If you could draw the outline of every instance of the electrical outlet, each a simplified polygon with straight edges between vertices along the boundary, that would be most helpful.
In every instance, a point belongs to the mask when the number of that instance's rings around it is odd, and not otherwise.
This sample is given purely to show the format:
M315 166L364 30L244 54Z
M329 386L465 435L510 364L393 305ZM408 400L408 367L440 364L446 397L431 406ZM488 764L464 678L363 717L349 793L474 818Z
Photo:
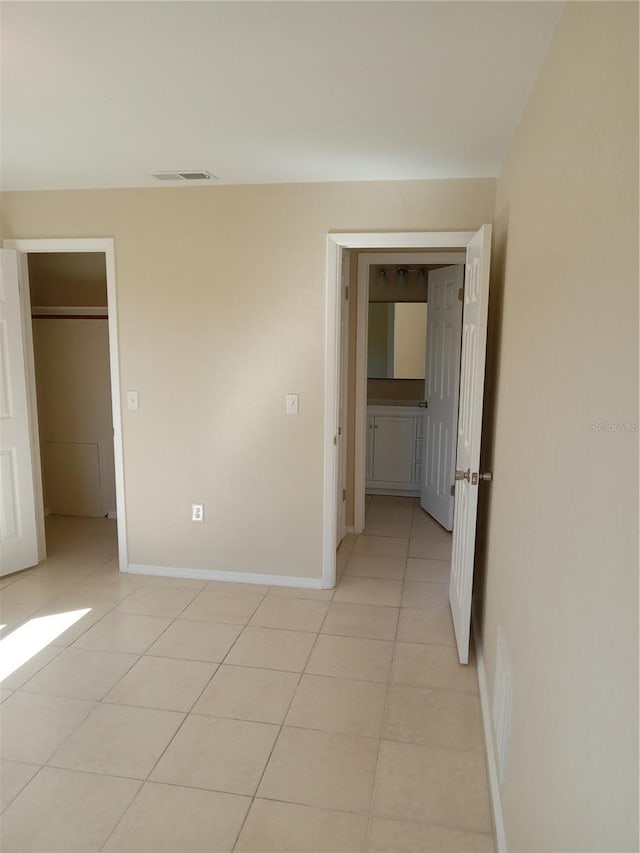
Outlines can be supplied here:
M204 504L200 504L192 503L192 522L204 522Z

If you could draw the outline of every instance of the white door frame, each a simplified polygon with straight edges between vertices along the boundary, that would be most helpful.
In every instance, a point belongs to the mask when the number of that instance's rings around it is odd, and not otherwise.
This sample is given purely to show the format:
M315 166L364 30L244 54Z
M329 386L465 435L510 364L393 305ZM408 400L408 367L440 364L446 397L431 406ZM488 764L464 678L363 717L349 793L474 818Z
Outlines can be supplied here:
M108 326L115 474L116 505L119 561L120 571L127 572L128 568L122 427L117 310L114 239L110 238L78 238L74 239L16 239L4 240L3 247L17 251L20 283L20 294L24 329L26 376L30 418L36 510L36 524L38 536L38 560L43 560L46 555L43 496L37 408L34 353L31 317L30 290L28 278L27 255L31 253L76 253L97 252L105 254L108 315Z
M338 546L346 534L352 532L352 527L346 525L347 456L347 418L349 367L349 326L350 308L348 295L350 286L350 257L348 250L342 250L341 276L343 280L345 268L349 276L343 283L342 291L340 296L342 304L340 318L341 323L339 380L340 386L340 404L338 422L338 482L337 509L340 522L338 526L336 539Z
M322 588L334 588L336 578L336 558L337 492L338 462L336 450L340 384L340 319L341 249L386 249L390 251L425 250L437 251L464 250L476 232L472 231L446 232L395 232L331 233L327 235L327 257L325 335L324 449L323 483L322 584ZM364 374L364 405L360 385L356 390L356 418L359 412L364 425L360 424L362 434L361 443L366 452L366 417L364 417L366 400L366 339L363 350L359 345L355 368L360 364L360 353L364 353L363 367L359 368ZM362 452L356 455L356 467L359 461L364 485L365 458ZM356 442L360 433L356 425ZM356 500L360 491L356 487ZM364 488L361 501L364 505ZM362 344L360 333L357 341ZM358 294L358 307L361 301ZM361 313L358 309L358 322Z

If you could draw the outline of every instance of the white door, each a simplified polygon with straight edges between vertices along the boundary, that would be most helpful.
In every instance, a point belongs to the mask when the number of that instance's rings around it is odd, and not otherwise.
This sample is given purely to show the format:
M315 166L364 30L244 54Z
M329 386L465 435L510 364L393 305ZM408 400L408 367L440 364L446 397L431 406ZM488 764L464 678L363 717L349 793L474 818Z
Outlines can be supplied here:
M460 264L431 271L428 278L427 319L427 345L425 391L426 408L423 415L425 448L420 502L423 509L448 530L453 529L454 503L451 487L454 483L459 390L462 313L462 302L459 297L464 283L464 265Z
M340 383L337 440L338 461L337 496L337 545L339 545L346 533L346 483L347 475L346 452L346 431L347 409L348 379L348 347L349 307L348 292L350 272L350 258L348 250L342 250L341 277L341 298L342 302L340 314Z
M489 271L491 240L491 225L485 225L475 235L467 246L466 263L466 279L464 293L460 387L452 558L450 585L450 601L460 663L468 663L478 491L482 476L479 472L489 289Z
M2 249L0 253L0 575L4 575L35 565L38 561L32 454L27 396L23 334L17 268L17 251Z

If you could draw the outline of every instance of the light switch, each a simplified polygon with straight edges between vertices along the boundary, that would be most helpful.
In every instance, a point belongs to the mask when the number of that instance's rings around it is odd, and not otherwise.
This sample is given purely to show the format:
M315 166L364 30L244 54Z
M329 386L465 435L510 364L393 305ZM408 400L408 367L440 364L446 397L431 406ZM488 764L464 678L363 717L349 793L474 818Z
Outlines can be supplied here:
M137 390L127 390L127 408L130 410L139 410L139 396Z
M289 415L297 415L299 412L299 398L298 394L286 394L286 413Z

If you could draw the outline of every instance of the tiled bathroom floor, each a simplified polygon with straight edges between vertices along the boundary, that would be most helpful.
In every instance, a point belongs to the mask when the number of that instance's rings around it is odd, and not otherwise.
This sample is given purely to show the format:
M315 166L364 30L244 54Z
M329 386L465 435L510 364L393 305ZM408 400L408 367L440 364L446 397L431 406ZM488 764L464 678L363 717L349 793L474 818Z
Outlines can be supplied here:
M458 665L447 599L450 537L409 498L369 498L365 535L345 539L339 550L340 583L334 592L124 575L117 573L115 524L104 520L49 518L48 524L49 559L36 569L0 580L0 660L44 631L61 632L2 682L0 806L3 810L0 846L3 851L244 851L290 853L306 851L494 851L475 665Z

